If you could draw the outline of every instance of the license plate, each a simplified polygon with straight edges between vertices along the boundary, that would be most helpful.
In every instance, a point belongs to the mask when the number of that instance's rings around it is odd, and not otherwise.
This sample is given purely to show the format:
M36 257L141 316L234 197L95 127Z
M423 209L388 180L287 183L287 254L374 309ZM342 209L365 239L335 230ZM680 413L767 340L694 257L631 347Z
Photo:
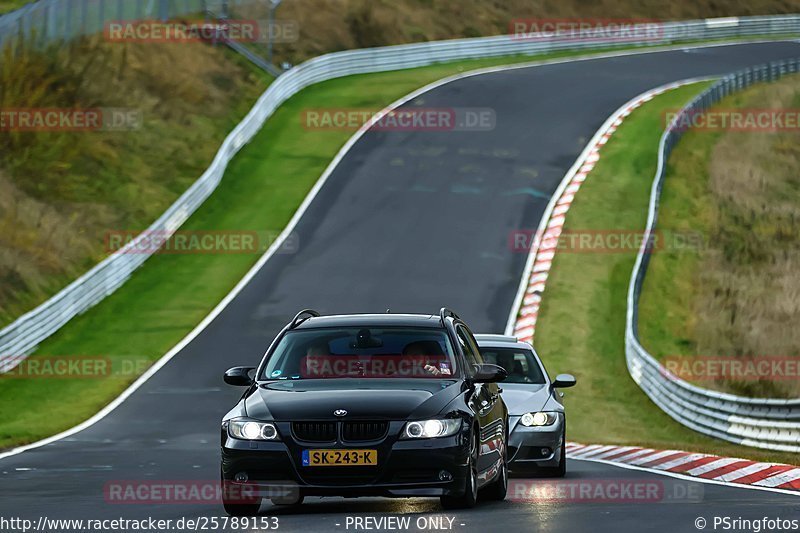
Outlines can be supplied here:
M303 450L302 455L302 462L303 466L377 466L377 450L367 449L335 450L325 449L316 449L312 450Z

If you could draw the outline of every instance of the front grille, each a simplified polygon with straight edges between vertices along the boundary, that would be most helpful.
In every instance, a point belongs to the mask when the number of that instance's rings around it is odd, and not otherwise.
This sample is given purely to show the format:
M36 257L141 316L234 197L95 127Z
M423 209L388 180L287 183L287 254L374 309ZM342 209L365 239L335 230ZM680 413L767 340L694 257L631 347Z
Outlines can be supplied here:
M294 422L292 425L292 432L296 439L308 442L332 442L336 440L336 422Z
M384 421L366 422L354 421L352 422L343 422L342 431L342 440L348 442L357 442L372 441L381 439L387 434L388 428L388 423Z

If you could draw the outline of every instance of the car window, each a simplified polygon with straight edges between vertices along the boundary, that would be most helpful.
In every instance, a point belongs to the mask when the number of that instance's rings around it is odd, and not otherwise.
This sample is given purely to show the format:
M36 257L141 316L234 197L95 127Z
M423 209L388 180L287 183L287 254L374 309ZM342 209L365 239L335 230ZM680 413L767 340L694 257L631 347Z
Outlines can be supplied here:
M459 370L456 365L453 348L445 331L429 328L327 328L296 330L286 333L263 367L259 380L333 379L340 378L442 378L454 377Z
M458 341L465 356L467 362L470 366L483 363L483 359L477 346L472 339L472 337L466 329L462 326L457 326L456 330Z
M545 384L546 382L535 355L531 350L525 350L514 348L482 348L481 352L486 362L498 365L504 368L509 376L503 381L506 383L516 383Z

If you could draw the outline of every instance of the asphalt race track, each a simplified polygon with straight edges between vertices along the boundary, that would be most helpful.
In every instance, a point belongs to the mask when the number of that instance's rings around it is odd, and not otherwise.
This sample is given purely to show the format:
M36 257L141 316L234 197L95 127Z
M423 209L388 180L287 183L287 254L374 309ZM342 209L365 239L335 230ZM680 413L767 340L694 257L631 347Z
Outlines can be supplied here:
M497 128L490 132L368 132L339 164L297 226L298 252L274 256L245 289L207 329L115 411L99 423L67 439L0 460L0 515L34 518L171 518L225 515L220 505L121 505L106 503L103 487L111 480L218 480L219 422L240 392L221 383L223 370L238 364L256 364L275 333L301 308L312 307L324 313L359 312L436 312L443 304L453 308L478 332L503 331L527 257L509 250L508 238L511 230L536 228L550 195L596 130L623 103L646 90L679 79L718 74L769 61L800 56L800 43L782 42L703 48L623 56L504 71L463 79L437 88L408 103L412 106L494 108ZM347 517L410 513L413 520L426 514L455 517L452 529L467 531L695 531L695 518L712 516L798 518L797 496L682 481L683 485L702 493L699 503L485 502L472 511L442 513L437 500L309 499L299 511L264 505L263 514L280 516L281 531L346 531ZM632 480L666 482L671 478L594 463L571 461L567 480ZM550 368L551 372L578 370Z

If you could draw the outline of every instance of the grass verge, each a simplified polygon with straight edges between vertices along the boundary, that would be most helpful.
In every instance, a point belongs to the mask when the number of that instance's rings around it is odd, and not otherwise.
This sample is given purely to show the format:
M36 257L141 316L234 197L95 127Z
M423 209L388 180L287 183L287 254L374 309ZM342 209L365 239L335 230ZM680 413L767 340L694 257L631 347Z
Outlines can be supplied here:
M573 371L578 379L578 386L565 392L565 399L570 418L568 438L578 442L641 445L659 449L672 448L764 460L796 463L797 455L757 450L706 437L677 423L653 404L629 376L625 363L624 340L627 290L636 254L634 249L619 253L559 253L555 256L537 324L536 345L552 373ZM565 232L641 232L645 226L650 189L657 162L657 148L663 128L663 113L680 107L709 84L699 83L673 90L655 98L632 113L603 148L602 157L576 197L566 219Z

